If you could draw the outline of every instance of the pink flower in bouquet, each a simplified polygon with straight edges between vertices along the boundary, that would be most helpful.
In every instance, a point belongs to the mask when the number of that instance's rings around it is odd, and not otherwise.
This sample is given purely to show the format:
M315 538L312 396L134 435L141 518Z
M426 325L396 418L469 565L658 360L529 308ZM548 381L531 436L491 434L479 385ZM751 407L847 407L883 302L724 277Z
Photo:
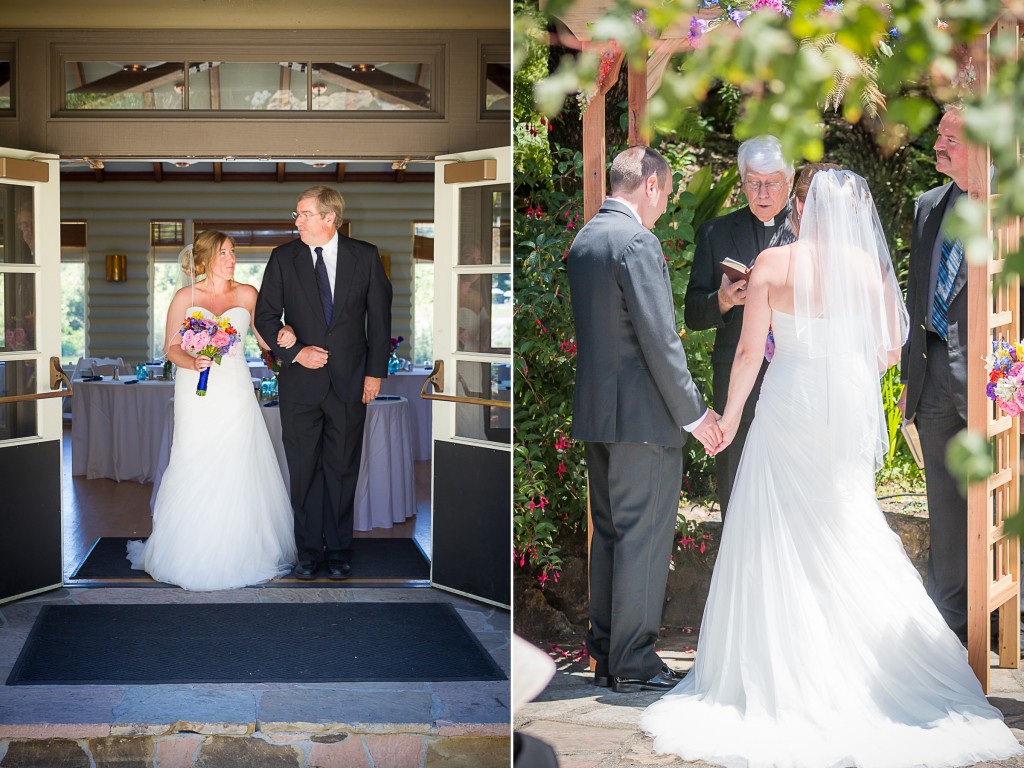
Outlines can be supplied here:
M205 331L201 331L194 334L193 339L193 347L192 351L198 353L210 344L210 334Z
M212 336L211 342L214 346L219 348L228 346L230 343L230 335L223 330L219 330Z
M1018 382L1018 388L1014 394L1013 399L1016 404L1024 411L1024 387L1020 387L1020 382Z
M1002 412L1011 417L1019 415L1022 411L1022 407L1018 404L1016 396L1010 401L1006 401L1001 398L997 398L996 402Z

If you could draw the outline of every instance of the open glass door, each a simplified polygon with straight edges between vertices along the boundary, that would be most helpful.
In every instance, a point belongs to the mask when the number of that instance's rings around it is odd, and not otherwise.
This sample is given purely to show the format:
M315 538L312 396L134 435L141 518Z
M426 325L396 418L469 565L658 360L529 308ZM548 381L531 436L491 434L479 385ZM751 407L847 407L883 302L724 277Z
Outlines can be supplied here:
M511 271L511 147L438 157L435 175L434 372L431 376L433 387L432 542L432 585L502 607L510 606L511 540L511 343L512 310Z
M61 383L68 384L59 366L60 342L60 229L59 170L57 156L0 148L0 603L55 588L62 585L61 484Z

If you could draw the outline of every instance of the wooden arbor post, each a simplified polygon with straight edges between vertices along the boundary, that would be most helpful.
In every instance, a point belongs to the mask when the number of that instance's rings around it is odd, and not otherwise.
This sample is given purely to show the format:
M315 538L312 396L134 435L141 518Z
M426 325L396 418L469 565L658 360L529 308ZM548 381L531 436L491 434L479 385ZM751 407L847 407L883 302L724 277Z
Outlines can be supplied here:
M559 18L573 36L579 49L611 54L615 57L611 68L583 113L584 207L584 222L589 221L598 210L606 195L606 181L605 94L617 81L624 54L612 43L591 41L590 24L612 8L613 0L577 0ZM687 17L686 23L665 31L644 63L630 65L628 69L628 89L629 145L648 144L652 136L643 134L641 127L650 97L660 88L662 76L673 54L691 49ZM713 19L721 12L716 8L701 8L698 15Z
M1020 418L1004 416L986 396L987 372L981 360L991 352L991 340L1003 340L1015 343L1021 338L1019 278L999 280L1005 266L1005 257L1019 245L1022 232L1021 219L1009 220L992 229L991 208L997 196L992 191L989 147L971 145L968 150L968 196L986 205L986 227L991 236L993 251L991 258L979 264L968 262L968 429L989 439L994 446L994 474L968 488L968 661L987 694L990 687L990 613L998 610L999 635L997 651L1001 668L1018 668L1020 663L1020 541L1005 532L1004 521L1020 507ZM1013 57L1020 61L1023 23L1008 15L1000 18L970 49L977 75L976 86L984 92L989 86L992 64L987 53L996 39L1009 40Z

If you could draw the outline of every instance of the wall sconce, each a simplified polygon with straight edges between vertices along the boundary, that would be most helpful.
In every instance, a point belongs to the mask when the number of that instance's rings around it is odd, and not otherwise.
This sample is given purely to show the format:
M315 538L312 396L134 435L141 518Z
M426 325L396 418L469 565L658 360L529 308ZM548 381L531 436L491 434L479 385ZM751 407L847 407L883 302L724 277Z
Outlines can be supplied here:
M107 254L106 259L106 281L113 282L123 282L127 280L126 271L126 254Z

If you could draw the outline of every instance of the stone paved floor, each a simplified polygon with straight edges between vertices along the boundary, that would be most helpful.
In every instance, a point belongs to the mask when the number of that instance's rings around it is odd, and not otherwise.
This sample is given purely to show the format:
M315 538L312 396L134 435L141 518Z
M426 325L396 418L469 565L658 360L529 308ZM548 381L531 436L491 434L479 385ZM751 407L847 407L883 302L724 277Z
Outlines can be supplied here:
M119 686L0 686L0 767L38 765L72 765L207 766L249 765L406 767L439 766L478 768L510 764L509 681L433 683L211 684ZM382 589L304 588L247 589L197 594L178 589L109 588L65 589L0 606L0 683L7 678L42 604L249 602L439 601L452 603L470 628L506 674L510 673L510 613L431 588ZM44 747L49 750L41 763L32 749Z
M557 752L560 768L641 768L649 766L708 766L703 762L687 762L675 756L657 755L651 750L652 741L638 729L638 721L643 710L658 698L659 693L616 694L607 689L595 689L586 661L568 662L558 661L559 653L551 653L559 668L553 680L536 700L522 707L514 714L513 725L515 730L530 734L551 744ZM1024 744L1024 670L993 670L989 701L1003 712L1006 721L1017 738ZM693 664L695 637L690 636L659 644L659 650L664 659L675 669L687 669ZM1005 761L979 764L985 768L1024 768L1024 756Z

